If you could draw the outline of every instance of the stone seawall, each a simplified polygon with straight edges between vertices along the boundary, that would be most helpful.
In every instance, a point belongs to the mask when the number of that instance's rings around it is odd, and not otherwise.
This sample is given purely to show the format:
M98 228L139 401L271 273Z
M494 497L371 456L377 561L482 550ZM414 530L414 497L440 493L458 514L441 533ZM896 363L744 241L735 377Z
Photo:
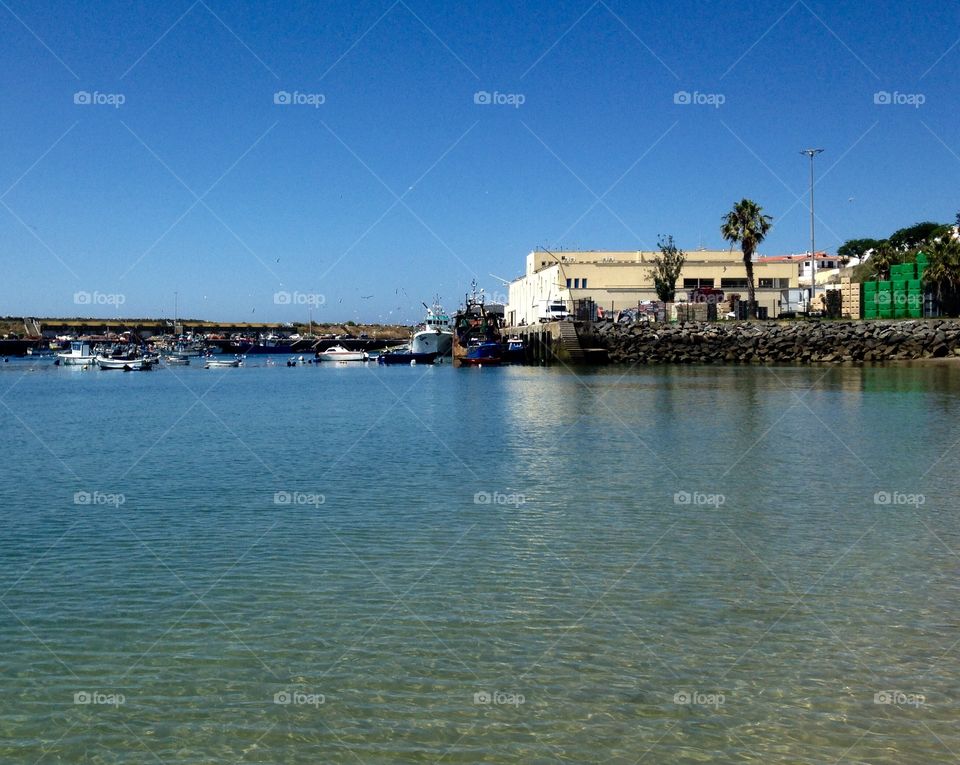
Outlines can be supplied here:
M719 322L619 325L600 322L587 331L593 340L607 349L611 363L816 363L871 362L960 356L960 320L930 320L860 321Z

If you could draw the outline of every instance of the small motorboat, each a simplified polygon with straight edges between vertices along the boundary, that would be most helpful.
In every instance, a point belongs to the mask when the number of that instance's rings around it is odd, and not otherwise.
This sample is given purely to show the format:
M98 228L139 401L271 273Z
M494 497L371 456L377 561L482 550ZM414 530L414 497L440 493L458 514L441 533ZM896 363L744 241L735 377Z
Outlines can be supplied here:
M164 358L168 365L190 365L190 357L187 356L171 355Z
M436 360L439 354L438 352L416 353L408 350L392 351L381 353L377 358L378 364L385 365L406 365L433 364Z
M152 369L153 363L150 359L144 357L128 358L118 358L102 356L97 356L96 362L101 370L145 371Z
M506 343L506 347L503 352L502 359L505 362L524 362L526 357L525 351L525 347L523 339L517 335L509 337Z
M339 345L335 345L328 349L317 353L316 356L317 360L324 361L364 361L366 357L365 351L351 351Z
M206 369L215 368L239 367L243 361L239 358L222 358L216 359L208 357L205 361L204 366Z

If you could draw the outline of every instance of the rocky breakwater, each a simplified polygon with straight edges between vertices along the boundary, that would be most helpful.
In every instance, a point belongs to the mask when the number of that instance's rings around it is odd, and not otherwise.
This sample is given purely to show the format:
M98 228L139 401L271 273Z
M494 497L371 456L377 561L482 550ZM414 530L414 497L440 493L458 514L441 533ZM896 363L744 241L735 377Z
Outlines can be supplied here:
M593 326L591 334L607 350L611 363L831 363L876 362L960 356L960 320L846 321L815 321L695 322L679 324L624 324L600 323Z

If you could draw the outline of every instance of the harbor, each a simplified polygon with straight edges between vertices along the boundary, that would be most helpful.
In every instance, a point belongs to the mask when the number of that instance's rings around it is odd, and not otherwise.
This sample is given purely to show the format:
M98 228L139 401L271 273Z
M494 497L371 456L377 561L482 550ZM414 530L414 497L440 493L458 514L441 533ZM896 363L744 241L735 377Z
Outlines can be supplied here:
M763 3L349 2L50 3L0 1L4 106L0 160L0 426L7 479L0 482L0 765L923 765L960 760L960 235L957 4L790 2Z

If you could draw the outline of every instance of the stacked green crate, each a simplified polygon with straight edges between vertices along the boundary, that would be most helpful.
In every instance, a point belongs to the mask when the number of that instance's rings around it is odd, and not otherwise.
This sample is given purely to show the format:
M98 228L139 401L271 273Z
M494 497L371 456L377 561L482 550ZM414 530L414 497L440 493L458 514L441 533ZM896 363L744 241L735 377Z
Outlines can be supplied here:
M907 280L907 301L908 317L913 318L920 318L923 314L923 294L922 279L917 279Z
M923 315L924 291L923 277L928 264L927 256L923 252L919 252L916 257L914 272L910 277L908 283L909 298L908 307L908 313L911 318L921 318Z
M882 319L885 318L893 318L894 311L892 282L888 281L879 281L877 284L876 303L878 307L878 317Z
M861 302L863 313L863 317L867 319L874 319L878 316L877 293L877 281L870 281L862 283L862 289Z
M916 258L916 273L915 278L919 279L923 279L923 273L926 269L928 263L928 259L923 252L919 252Z
M901 266L899 271L893 278L892 284L893 314L893 318L907 318L907 300L908 296L907 291L907 281L901 278L905 269Z
M914 318L922 317L923 313L923 278L928 262L927 258L923 252L917 254L916 263L916 271L915 280L917 283L917 298L915 298L915 304L910 304L910 316Z

